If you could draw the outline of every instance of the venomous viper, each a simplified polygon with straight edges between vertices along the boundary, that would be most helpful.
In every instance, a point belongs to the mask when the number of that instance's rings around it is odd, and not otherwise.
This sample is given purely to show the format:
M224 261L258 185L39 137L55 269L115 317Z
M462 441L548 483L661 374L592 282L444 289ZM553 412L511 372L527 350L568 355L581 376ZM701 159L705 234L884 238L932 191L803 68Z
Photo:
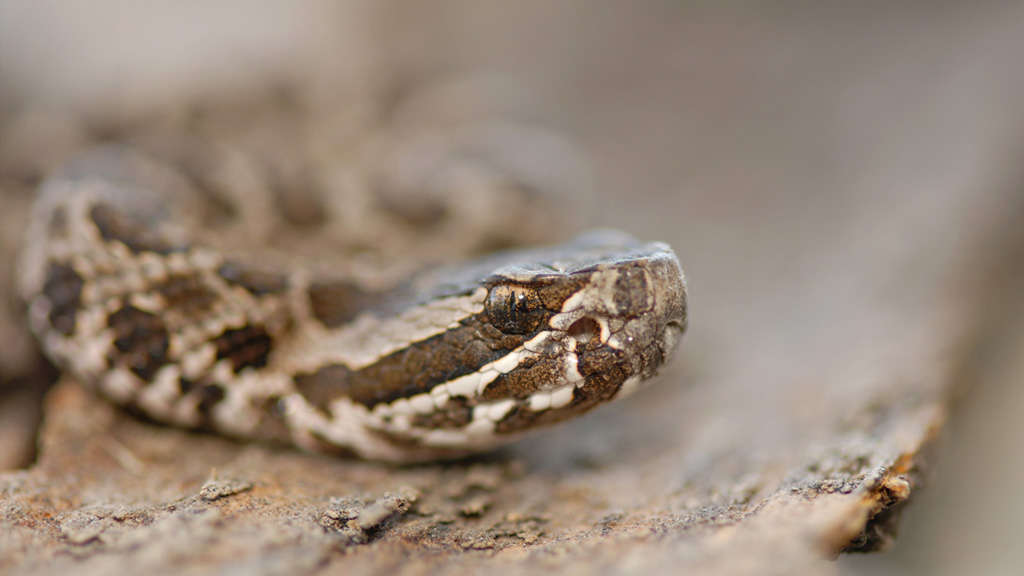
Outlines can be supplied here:
M30 325L52 361L110 400L157 421L234 436L288 442L307 449L345 451L366 458L401 462L453 457L493 446L545 425L562 421L632 392L669 359L686 325L685 279L675 254L664 243L641 243L617 231L590 232L562 245L495 251L458 264L399 266L381 274L377 263L299 257L270 231L272 248L253 248L245 235L219 231L226 220L244 220L259 202L244 198L234 204L200 190L182 165L172 168L128 147L103 146L84 154L53 173L37 194L21 259L20 291L28 306ZM398 209L428 212L405 200Z

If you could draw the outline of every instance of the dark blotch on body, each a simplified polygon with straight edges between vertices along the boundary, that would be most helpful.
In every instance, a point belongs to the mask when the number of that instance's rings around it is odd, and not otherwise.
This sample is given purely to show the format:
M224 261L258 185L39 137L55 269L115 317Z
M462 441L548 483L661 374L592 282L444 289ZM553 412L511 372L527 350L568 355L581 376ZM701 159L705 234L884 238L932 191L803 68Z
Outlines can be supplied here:
M299 374L294 377L296 388L305 399L312 403L314 407L323 412L328 413L328 407L331 401L340 396L345 395L350 376L352 371L346 367L338 364L333 364L320 369L313 373Z
M182 376L178 380L178 384L179 390L182 395L186 395L199 386L198 382Z
M163 283L153 286L152 290L164 297L169 308L175 309L187 316L196 315L209 309L218 299L218 295L207 287L198 276L176 275L168 277Z
M169 345L169 335L165 324L157 315L126 305L110 315L107 320L108 325L115 333L114 345L126 361L127 367L144 381L150 381L159 369L168 362L167 353Z
M216 357L218 361L226 358L231 361L233 370L236 374L245 368L261 368L266 366L270 352L273 346L273 340L264 326L254 325L235 329L226 330L213 341L217 349Z
M217 384L208 384L198 390L199 401L197 405L197 410L204 416L209 418L213 408L226 397L226 392L223 387Z
M379 300L380 296L366 292L353 284L341 281L334 282L321 282L313 284L307 289L313 315L321 322L328 327L337 327L350 321Z
M83 279L70 265L51 263L47 270L46 279L42 291L51 304L48 320L53 328L67 337L74 332L76 324L76 315L81 307L81 294L84 283Z
M229 283L240 286L255 296L281 293L287 288L287 282L285 276L271 272L254 269L234 262L226 262L216 272Z
M90 217L96 225L103 239L109 241L119 241L135 254L148 251L166 255L175 252L181 252L187 247L173 244L155 232L153 223L141 222L120 209L104 204L96 204L90 211Z

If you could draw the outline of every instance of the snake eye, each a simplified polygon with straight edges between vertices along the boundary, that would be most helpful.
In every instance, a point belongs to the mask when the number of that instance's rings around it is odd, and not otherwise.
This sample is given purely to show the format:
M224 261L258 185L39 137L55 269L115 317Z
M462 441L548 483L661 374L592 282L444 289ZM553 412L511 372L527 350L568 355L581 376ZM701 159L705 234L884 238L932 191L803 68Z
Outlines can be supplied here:
M502 332L508 334L524 334L529 333L536 329L545 320L545 309L535 292L520 286L498 285L491 289L486 302L485 307L490 324Z

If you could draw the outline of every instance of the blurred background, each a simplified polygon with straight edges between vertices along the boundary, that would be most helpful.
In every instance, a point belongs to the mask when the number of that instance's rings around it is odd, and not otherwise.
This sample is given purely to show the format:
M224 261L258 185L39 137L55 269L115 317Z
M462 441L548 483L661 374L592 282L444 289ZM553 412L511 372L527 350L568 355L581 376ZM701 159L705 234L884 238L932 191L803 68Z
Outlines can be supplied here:
M860 3L848 5L624 2L325 2L217 1L198 3L111 1L1 0L0 22L0 170L7 176L59 156L87 138L54 118L128 117L203 98L236 98L274 81L310 86L315 99L386 115L417 86L433 86L420 101L453 99L464 107L458 113L484 117L496 110L567 137L588 165L587 203L570 217L590 226L615 226L645 239L670 242L689 276L693 310L682 370L734 382L771 369L786 379L785 360L795 355L825 366L842 335L858 325L849 312L863 299L853 275L903 261L900 239L941 226L955 239L972 235L993 197L1024 193L1024 6L1019 3ZM852 574L1010 574L1024 565L1017 539L1024 533L1024 499L1013 495L1024 468L1019 447L1024 439L1024 308L1018 295L1023 287L1021 266L1005 271L991 297L1005 303L959 375L964 385L928 486L905 515L902 538L889 553L838 560ZM728 401L766 411L779 401L769 386ZM3 242L15 244L17 223L4 222ZM793 432L781 425L764 436L783 437ZM843 327L822 335L820 324Z

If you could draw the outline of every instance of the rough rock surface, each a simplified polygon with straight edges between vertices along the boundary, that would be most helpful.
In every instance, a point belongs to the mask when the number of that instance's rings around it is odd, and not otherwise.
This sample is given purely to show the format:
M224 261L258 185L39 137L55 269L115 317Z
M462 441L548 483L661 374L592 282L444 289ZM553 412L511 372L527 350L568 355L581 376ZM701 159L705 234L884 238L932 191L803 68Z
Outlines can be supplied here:
M913 11L897 8L873 14L823 13L746 15L727 10L674 11L664 6L641 14L613 10L589 20L572 40L559 33L577 23L576 9L532 9L551 23L530 36L503 9L447 10L444 22L413 11L384 15L380 29L409 31L384 60L399 69L443 73L447 61L468 69L494 69L537 87L544 117L582 143L594 165L596 221L673 244L690 279L692 320L679 357L655 386L622 403L495 453L467 461L400 468L244 444L141 422L97 400L68 378L59 382L46 399L36 464L0 474L0 573L295 574L333 573L442 574L611 573L836 574L835 554L882 549L892 541L900 512L923 485L931 442L938 437L976 339L1001 312L992 303L1024 213L1020 191L1021 103L1007 87L1020 86L1019 70L993 56L1020 52L1019 9ZM30 191L47 159L93 138L75 120L26 129L24 110L6 110L0 164L6 246ZM601 41L609 28L633 40L627 55ZM5 368L27 356L4 343ZM50 134L58 144L32 147L39 134ZM0 409L0 431L11 416Z

